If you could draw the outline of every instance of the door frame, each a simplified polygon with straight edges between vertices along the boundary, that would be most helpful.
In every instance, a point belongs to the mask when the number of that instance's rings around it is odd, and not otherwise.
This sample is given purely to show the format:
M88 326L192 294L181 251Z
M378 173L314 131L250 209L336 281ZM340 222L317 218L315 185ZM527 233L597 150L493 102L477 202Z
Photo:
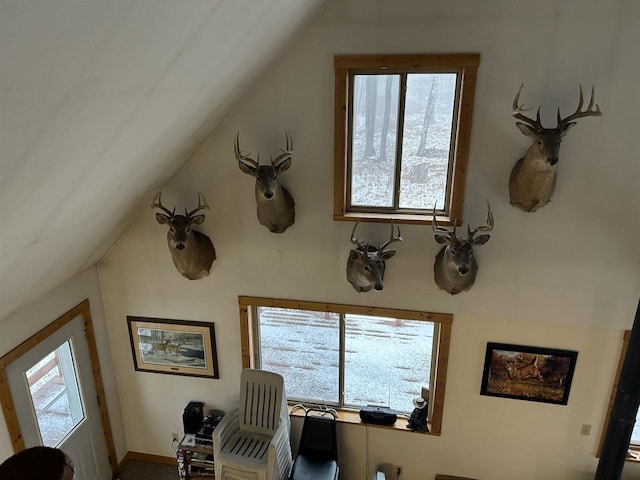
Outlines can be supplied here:
M8 382L6 370L8 366L34 347L81 314L91 362L92 375L96 391L103 431L108 454L108 460L112 477L117 474L117 464L115 450L103 384L90 311L89 300L85 300L71 309L0 358L0 401L12 445L15 453L25 450L25 446Z

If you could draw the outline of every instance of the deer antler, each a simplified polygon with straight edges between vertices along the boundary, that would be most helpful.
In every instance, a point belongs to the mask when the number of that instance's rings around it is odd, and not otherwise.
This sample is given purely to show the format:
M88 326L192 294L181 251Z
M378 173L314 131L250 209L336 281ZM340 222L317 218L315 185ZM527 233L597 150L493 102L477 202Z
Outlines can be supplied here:
M432 226L434 233L439 234L437 233L444 234L448 234L451 239L455 240L457 239L456 232L456 227L455 222L452 229L447 228L443 227L437 225L436 212L436 207L434 203L433 213L433 217Z
M593 108L595 97L595 88L596 87L592 86L590 101L588 106L586 110L581 111L583 104L583 92L581 84L580 87L580 93L578 105L575 113L565 118L561 118L559 107L557 113L557 129L567 125L570 122L576 119L584 117L593 116L601 116L602 114L598 104L595 105L595 111Z
M175 208L174 206L173 212L164 207L161 202L161 192L157 192L159 193L155 196L153 201L151 205L151 208L159 208L169 215L172 219L174 216L175 212Z
M359 222L355 222L357 223L354 226L351 235L351 239L350 237L351 242L359 247L363 248L366 250L368 246L368 242L366 241L362 242L356 239L355 237L355 233L356 229L359 224Z
M492 213L489 202L487 201L488 210L486 224L479 226L472 230L468 224L468 231L467 240L471 240L475 234L479 231L488 232L492 231L494 224L493 214Z
M247 155L245 155L241 152L239 142L239 132L237 132L235 138L234 149L236 160L240 162L246 163L251 165L257 169L259 166L259 155L258 153L257 161L252 159Z
M201 192L198 192L198 206L193 210L187 213L186 207L185 210L185 215L188 219L189 218L195 213L203 209L209 209L209 207L204 196Z
M513 117L526 123L530 126L537 129L541 128L540 115L540 107L538 107L537 113L536 120L526 116L522 112L530 110L524 108L524 104L518 105L520 95L524 85L522 83L514 99L512 107L513 109L512 113Z
M394 237L394 227L393 220L391 220L390 225L390 236L388 240L384 244L380 245L378 249L379 253L382 253L386 247L392 243L397 242L402 242L403 240L401 236L400 228L398 225L398 235Z
M285 131L286 143L285 151L283 149L283 153L274 159L271 160L271 163L274 167L288 159L292 155L293 151L293 142L289 131Z

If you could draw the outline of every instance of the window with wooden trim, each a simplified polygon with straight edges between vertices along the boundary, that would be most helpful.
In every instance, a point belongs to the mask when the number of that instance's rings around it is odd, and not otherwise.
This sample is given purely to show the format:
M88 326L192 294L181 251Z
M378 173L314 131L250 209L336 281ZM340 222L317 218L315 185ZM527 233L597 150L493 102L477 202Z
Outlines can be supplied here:
M450 225L461 222L472 113L479 54L453 54L448 55L339 55L334 57L335 79L334 187L334 220L359 220L386 221L392 218L398 223L431 223L434 208L440 222Z
M452 315L426 312L240 296L239 300L243 359L243 368L259 368L279 373L284 377L288 402L315 405L325 405L343 411L356 411L364 405L390 406L401 415L408 415L414 408L413 401L429 389L428 405L430 433L440 434L441 428Z
M623 340L619 359L613 386L603 428L601 434L597 457L600 457L612 411L613 411L614 403L619 384L622 369L627 352L631 334L631 330L626 330L623 336ZM630 461L640 462L640 410L636 416L635 424L632 433L626 458Z

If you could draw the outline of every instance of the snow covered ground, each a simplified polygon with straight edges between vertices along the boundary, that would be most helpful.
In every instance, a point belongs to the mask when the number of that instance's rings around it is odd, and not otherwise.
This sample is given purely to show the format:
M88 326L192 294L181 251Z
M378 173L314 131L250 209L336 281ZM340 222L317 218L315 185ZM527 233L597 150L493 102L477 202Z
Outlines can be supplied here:
M412 400L420 396L421 388L429 386L433 324L429 322L400 320L383 317L368 317L357 315L347 315L345 325L345 358L344 401L345 405L360 406L369 404L389 406L401 412L410 412L413 408ZM260 308L260 328L262 367L283 375L288 397L300 400L320 398L328 403L338 404L339 370L339 319L337 314L295 310Z

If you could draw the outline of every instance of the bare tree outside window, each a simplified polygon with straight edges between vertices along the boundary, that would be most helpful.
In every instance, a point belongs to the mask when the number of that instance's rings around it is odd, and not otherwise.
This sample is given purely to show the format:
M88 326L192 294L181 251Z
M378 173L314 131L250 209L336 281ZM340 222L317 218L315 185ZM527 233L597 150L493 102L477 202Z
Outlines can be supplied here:
M352 168L351 201L353 205L383 207L392 207L394 202L393 188L395 177L395 153L397 142L398 101L399 75L361 75L354 78L354 95L359 99L365 98L364 102L354 104L354 112ZM380 147L376 155L376 146ZM383 97L377 94L382 91ZM377 116L376 112L383 112Z
M401 166L401 179L399 197L399 207L407 209L430 210L435 205L437 209L444 209L448 181L454 101L457 77L455 74L408 74L407 79L407 95Z

